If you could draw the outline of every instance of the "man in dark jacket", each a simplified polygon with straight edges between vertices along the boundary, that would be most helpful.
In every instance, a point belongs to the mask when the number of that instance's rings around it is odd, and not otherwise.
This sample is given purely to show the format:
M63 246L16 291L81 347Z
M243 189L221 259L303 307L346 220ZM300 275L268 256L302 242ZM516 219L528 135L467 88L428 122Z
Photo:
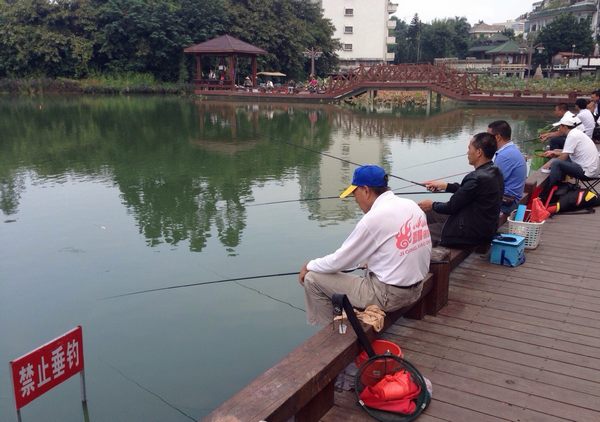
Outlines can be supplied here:
M467 156L470 164L476 169L465 176L461 184L434 180L425 183L429 191L444 191L454 193L448 202L434 202L430 200L421 201L418 205L426 212L429 227L433 243L443 246L456 247L469 247L489 243L496 233L504 189L503 176L499 169L493 164L492 159L497 149L496 137L488 133L479 133L472 138L469 144Z

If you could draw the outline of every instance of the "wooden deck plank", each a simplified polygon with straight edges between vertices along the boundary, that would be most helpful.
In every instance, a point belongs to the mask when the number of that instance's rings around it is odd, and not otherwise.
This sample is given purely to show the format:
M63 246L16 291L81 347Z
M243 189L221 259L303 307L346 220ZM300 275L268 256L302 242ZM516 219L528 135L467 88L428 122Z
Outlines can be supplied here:
M500 284L495 280L487 278L473 279L468 279L463 274L459 274L454 277L453 286L463 287L501 295L507 295L526 298L541 301L555 305L559 305L581 309L594 311L600 308L600 299L592 296L582 296L586 293L579 293L575 287L572 292L567 292L533 286L527 286L517 282L505 281Z
M555 217L544 224L540 246L535 250L526 250L527 262L520 267L510 268L490 264L478 254L473 254L451 273L448 305L437 314L418 321L402 319L387 330L384 336L400 345L406 355L433 383L433 401L424 414L437 420L458 421L500 420L543 421L561 420L600 421L600 258L600 213ZM337 415L344 415L345 407L355 402L337 405ZM356 421L369 419L364 412L361 420L358 412Z
M459 283L453 283L450 287L450 297L457 295L469 295L473 297L478 297L482 304L489 302L505 302L513 304L525 306L531 308L532 312L537 310L544 311L552 311L567 316L579 317L593 321L597 321L599 316L598 312L591 311L578 308L539 301L534 298L524 298L519 295L511 295L507 294L501 295L498 294L494 295L473 289L468 286L464 287L457 285Z
M578 325L566 323L564 321L541 317L538 315L529 315L502 310L499 310L488 307L483 307L466 303L451 303L439 313L442 315L471 319L476 318L485 312L485 317L492 318L500 323L505 321L514 322L521 322L535 327L550 328L557 330L563 339L573 338L573 341L579 341L587 343L587 339L596 339L600 340L600 328L592 327L586 327Z
M505 310L524 315L536 315L557 321L563 321L571 324L594 328L598 327L597 319L586 316L574 315L570 308L566 308L562 309L550 306L540 307L538 303L513 297L506 296L502 298L492 296L466 288L462 288L452 287L449 295L453 303L458 305L469 304L477 305L492 309Z
M446 343L437 339L438 343L422 341L416 342L406 337L387 334L385 337L400 344L405 344L404 351L412 353L428 354L455 362L465 363L477 367L503 373L532 381L536 381L573 391L584 393L590 396L600 397L600 383L576 378L569 374L561 374L548 371L543 368L529 365L536 365L536 360L526 360L520 361L515 355L505 356L501 359L480 354L475 350L464 350L446 347Z
M552 359L548 359L537 355L505 348L501 347L496 343L489 344L479 343L450 336L444 334L421 331L404 327L394 326L387 333L409 338L414 342L422 340L438 344L447 349L449 353L454 353L455 350L471 352L500 361L517 362L521 364L555 373L590 381L597 383L600 378L600 370L595 370L581 366L572 362L564 362ZM400 343L405 347L406 343Z
M592 301L600 297L600 283L596 280L591 279L584 277L579 277L575 278L567 277L556 280L550 280L546 278L542 280L537 280L530 277L525 284L521 278L515 278L507 274L490 272L475 273L466 269L466 267L460 267L452 273L455 280L464 280L468 282L483 282L485 281L498 283L503 281L503 285L512 289L526 289L530 287L535 288L545 289L550 292L563 292L573 294L580 294L584 296L580 299L585 301L589 297Z
M478 368L474 368L469 365L463 365L464 372L460 375L452 372L452 364L446 360L440 365L441 360L432 359L424 354L409 357L409 360L420 368L429 370L425 372L434 385L434 392L442 386L452 390L467 393L470 399L477 397L489 400L480 407L470 402L470 408L481 412L488 412L493 409L492 415L500 415L515 420L521 418L520 413L526 409L531 412L526 420L550 421L555 420L581 420L594 421L600 412L572 405L512 389L518 382L513 378L504 378L505 385L499 385L501 381L500 377L482 380L474 375L484 376L484 372ZM581 393L571 393L575 396Z
M508 330L491 327L483 327L478 324L465 324L457 319L439 317L434 324L422 323L416 324L412 321L403 321L404 325L411 327L419 327L433 332L444 333L454 337L489 344L496 344L500 347L508 349L521 351L547 358L552 358L563 362L576 361L580 366L600 370L600 355L594 353L594 349L575 345L576 346L565 345L561 348L553 347L562 344L557 340L547 339L536 336L530 336Z

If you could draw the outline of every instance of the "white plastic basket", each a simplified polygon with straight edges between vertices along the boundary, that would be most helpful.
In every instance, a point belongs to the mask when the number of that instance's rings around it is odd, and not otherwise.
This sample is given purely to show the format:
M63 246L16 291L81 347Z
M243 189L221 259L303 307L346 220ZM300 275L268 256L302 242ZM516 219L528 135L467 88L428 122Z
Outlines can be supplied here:
M538 247L540 241L542 229L544 222L539 223L516 221L514 221L515 212L514 210L508 218L508 232L514 234L520 235L525 237L525 249L534 249Z

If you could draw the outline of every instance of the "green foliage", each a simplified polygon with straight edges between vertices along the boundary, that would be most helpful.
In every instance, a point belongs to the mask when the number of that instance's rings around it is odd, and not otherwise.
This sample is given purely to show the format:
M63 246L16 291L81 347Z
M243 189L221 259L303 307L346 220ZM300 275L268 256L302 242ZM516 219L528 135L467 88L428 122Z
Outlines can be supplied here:
M22 0L18 1L1 1L0 6L0 76L69 76L78 77L86 73L93 53L93 46L89 32L95 18L95 12L89 0L58 0L50 2L45 0Z
M395 55L394 64L409 62L408 53L409 55L409 47L407 42L408 32L408 25L403 20L399 20L394 15L391 19L396 20L396 27L393 32L393 36L397 39L397 43L394 50Z
M470 26L465 17L457 17L449 19L435 20L430 24L422 23L416 13L408 27L402 20L398 22L395 33L398 44L396 48L396 63L409 62L433 62L434 58L451 57L463 58L468 54L469 42L469 34Z
M226 21L224 5L221 0L173 0L169 1L157 0L111 0L100 2L98 13L96 40L97 54L94 61L100 71L127 72L151 72L158 80L171 81L177 80L180 74L180 57L183 48L197 42L204 41L223 29Z
M514 29L510 28L505 28L502 32L501 30L501 34L505 36L511 40L515 40L515 33Z
M310 60L302 55L305 50L314 47L324 53L316 62L316 73L321 76L332 70L337 64L335 50L339 48L339 44L332 39L334 28L329 20L324 19L319 4L302 0L226 0L228 4L227 8L231 21L231 25L228 29L229 34L266 50L269 54L258 58L259 69L284 71L290 78L299 79L306 76L310 70Z
M55 77L81 78L91 73L127 74L132 73L151 73L157 81L186 81L193 69L193 57L181 55L185 47L228 33L270 51L268 56L259 58L261 68L281 70L293 77L305 76L310 62L301 52L314 46L324 53L317 63L317 73L324 74L336 67L338 43L332 39L334 29L330 21L324 19L319 5L302 0L50 0L0 0L0 77Z
M540 43L544 46L543 56L546 63L550 63L551 58L559 52L571 52L575 44L575 52L585 55L591 54L594 48L594 44L589 20L581 22L572 14L562 14L541 30L535 42Z

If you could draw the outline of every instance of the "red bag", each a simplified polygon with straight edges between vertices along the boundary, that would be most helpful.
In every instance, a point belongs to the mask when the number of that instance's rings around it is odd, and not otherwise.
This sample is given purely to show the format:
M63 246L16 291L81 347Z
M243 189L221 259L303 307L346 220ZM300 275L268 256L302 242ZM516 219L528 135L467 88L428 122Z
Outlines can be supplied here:
M530 215L529 222L536 223L540 223L546 220L551 214L544 206L540 198L538 197L533 200Z

